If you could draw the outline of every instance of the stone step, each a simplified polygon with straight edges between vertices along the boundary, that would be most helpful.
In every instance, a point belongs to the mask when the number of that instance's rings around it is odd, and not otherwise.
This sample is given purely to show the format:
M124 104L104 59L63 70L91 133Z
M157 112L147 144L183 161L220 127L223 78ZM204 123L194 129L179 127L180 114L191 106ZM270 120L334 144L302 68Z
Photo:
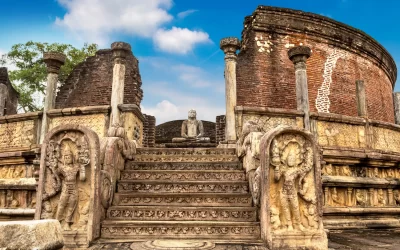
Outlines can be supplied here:
M204 194L198 193L128 193L115 193L113 201L113 205L118 206L191 206L197 207L206 206L218 207L222 206L241 207L252 207L252 198L250 194L237 194L215 193Z
M211 148L147 148L141 148L137 150L135 157L135 162L227 162L238 161L235 149Z
M255 222L257 221L256 208L250 207L188 207L166 206L137 206L133 207L121 206L113 206L108 209L107 214L107 218L111 220L126 220L159 221L240 221Z
M121 172L121 180L158 180L181 181L216 181L220 180L225 181L246 181L244 170L186 170L182 171L170 170L125 170Z
M241 163L239 161L229 162L142 162L130 161L125 164L125 170L243 170Z
M106 220L102 222L101 231L101 238L108 239L114 238L137 239L144 239L161 238L166 239L170 238L189 239L193 238L212 239L229 239L233 240L242 239L249 239L258 240L260 237L260 226L258 222L221 222L213 221L213 222L197 221L124 221Z
M207 181L181 181L178 183L174 182L162 181L146 181L142 180L138 181L124 180L120 180L117 184L117 191L121 193L126 192L137 192L178 193L249 193L249 187L247 181L234 181L236 182L228 181L213 181L215 182Z

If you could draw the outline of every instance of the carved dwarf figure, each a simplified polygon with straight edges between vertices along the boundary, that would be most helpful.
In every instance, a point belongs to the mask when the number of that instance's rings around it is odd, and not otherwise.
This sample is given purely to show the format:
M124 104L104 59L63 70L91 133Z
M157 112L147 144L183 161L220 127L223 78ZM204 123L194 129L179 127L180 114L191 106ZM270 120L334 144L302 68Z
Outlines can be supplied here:
M377 197L378 205L379 206L385 206L386 202L384 196L383 190L381 188L380 190L379 188Z
M204 136L204 130L202 121L196 119L196 111L192 109L188 111L188 119L184 121L183 121L181 129L181 138L173 138L172 142L179 142L192 141L209 142L211 138L205 137Z
M304 207L303 208L303 213L306 218L307 218L308 224L310 228L317 229L318 227L318 223L317 210L315 205L313 204L309 204L308 206Z
M399 190L395 190L393 193L394 195L395 205L400 206L400 194Z
M332 206L341 206L342 203L340 198L339 197L337 192L336 187L334 187L331 194Z
M298 198L298 192L296 186L296 181L302 182L302 178L313 168L313 156L311 148L307 148L305 153L303 156L302 147L297 141L290 141L283 150L281 159L274 151L274 146L273 151L272 164L275 165L274 176L275 181L279 181L282 177L283 181L282 189L280 193L280 199L284 217L286 221L285 224L288 230L293 230L293 227L300 230L305 230L300 220L300 212ZM279 161L282 164L275 164ZM292 215L293 217L293 223L292 220Z
M270 214L270 221L272 229L276 229L275 230L280 228L281 224L279 216L279 210L275 207L271 207Z
M355 194L356 200L356 204L359 206L365 206L366 204L366 198L363 192L361 191L363 190L357 189L356 192L356 196Z
M60 198L57 211L56 218L60 221L64 218L65 222L63 228L65 230L71 230L71 225L73 222L73 215L77 205L78 199L77 180L76 180L78 172L80 175L80 180L84 182L86 178L84 169L84 165L75 164L73 154L68 146L66 145L63 151L62 156L62 161L60 166L57 170L58 174L62 176L63 180Z

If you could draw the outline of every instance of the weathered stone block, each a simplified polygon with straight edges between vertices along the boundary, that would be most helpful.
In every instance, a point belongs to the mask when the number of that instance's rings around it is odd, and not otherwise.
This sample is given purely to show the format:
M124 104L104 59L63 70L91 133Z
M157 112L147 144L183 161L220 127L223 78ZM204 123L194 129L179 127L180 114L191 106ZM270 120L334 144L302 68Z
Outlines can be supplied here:
M60 249L64 246L62 231L60 223L56 220L36 220L32 221L20 221L4 222L0 222L0 248L9 250L16 249L28 249L47 250Z

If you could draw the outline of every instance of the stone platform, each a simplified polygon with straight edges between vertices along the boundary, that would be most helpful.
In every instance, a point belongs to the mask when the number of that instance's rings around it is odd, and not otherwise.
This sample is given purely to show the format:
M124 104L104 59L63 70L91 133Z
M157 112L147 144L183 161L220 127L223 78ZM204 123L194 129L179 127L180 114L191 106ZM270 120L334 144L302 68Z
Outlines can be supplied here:
M383 229L367 229L359 230L353 229L355 230L331 230L328 237L329 239L329 250L375 250L379 249L386 250L395 250L400 249L400 229L394 229L387 230ZM131 243L97 243L88 249L97 250L102 249L141 250L149 249L144 247L143 248L144 242L137 242ZM208 248L214 250L266 250L259 245L255 244L233 244L215 244L215 248ZM170 248L170 250L175 250L174 248Z
M216 145L215 143L203 142L184 142L176 143L172 142L174 143L165 143L165 147L168 148L211 148L216 147Z

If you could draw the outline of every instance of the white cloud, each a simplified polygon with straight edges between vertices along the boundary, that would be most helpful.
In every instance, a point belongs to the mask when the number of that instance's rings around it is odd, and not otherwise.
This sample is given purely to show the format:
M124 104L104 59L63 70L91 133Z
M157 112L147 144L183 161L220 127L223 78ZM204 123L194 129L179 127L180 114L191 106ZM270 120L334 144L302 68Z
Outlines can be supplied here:
M8 71L12 71L17 69L16 65L12 63L7 63L3 65L0 65L0 67L7 67ZM8 53L6 50L0 48L0 58L4 57L2 56Z
M187 10L182 12L179 12L177 15L178 18L183 19L192 14L198 11L199 10L192 9Z
M109 36L114 33L121 33L145 37L151 37L160 27L173 19L173 18L168 12L174 2L171 0L148 0L146 1L140 0L59 0L57 1L67 9L67 13L61 18L57 17L55 23L59 26L65 28L79 38L87 42L95 42L101 45L109 43Z
M163 29L159 29L155 34L153 38L155 46L160 50L170 53L182 54L186 54L192 51L195 45L207 43L211 43L209 36L206 32L200 31L194 31L184 28L172 27L172 29L167 30Z

